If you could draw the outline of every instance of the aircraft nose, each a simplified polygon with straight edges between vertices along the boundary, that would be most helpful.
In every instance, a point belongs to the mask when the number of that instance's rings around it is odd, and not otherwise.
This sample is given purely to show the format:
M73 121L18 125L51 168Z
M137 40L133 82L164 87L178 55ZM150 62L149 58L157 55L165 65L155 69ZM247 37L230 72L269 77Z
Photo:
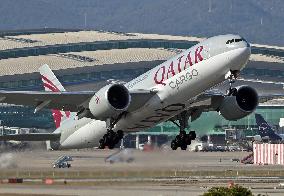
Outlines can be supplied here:
M244 56L248 59L250 58L251 52L251 47L249 43L247 41L247 45L244 52Z
M251 48L249 44L247 46L239 47L238 49L234 50L231 56L229 57L230 65L231 70L242 70L244 68L248 61L250 57L251 53Z
M251 48L250 44L247 40L246 42L248 48Z
M243 58L247 60L250 58L251 52L251 47L250 43L246 40L247 39L241 38L243 42L241 43L240 41L240 48L243 48L242 57Z
M243 37L240 39L246 43L246 47L249 48L251 47L249 42L244 38Z
M251 48L249 43L247 43L247 45L244 49L241 54L241 56L240 60L241 64L246 65L250 57L251 53Z

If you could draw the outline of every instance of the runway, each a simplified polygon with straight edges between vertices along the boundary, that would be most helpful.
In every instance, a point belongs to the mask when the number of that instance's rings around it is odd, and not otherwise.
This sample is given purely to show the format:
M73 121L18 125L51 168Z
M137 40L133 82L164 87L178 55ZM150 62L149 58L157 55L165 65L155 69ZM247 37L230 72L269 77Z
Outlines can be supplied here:
M143 196L145 195L150 196L171 196L175 195L180 196L196 195L200 195L209 188L196 186L179 186L171 185L173 186L165 185L118 185L120 186L110 184L109 186L94 185L92 186L60 185L7 185L0 187L0 195L5 195L9 194L16 195L87 195L93 195L114 196L112 195L121 196L126 196L130 195ZM275 188L267 189L252 189L253 194L267 194L271 196L280 196L284 193L283 189L273 189Z
M128 170L147 169L169 169L198 170L204 170L208 169L212 170L212 166L216 170L232 169L232 167L245 169L249 167L251 170L251 166L231 161L232 158L237 158L241 159L250 153L246 152L196 152L164 150L157 150L149 152L145 152L136 150L130 150L135 160L132 164L121 163L113 164L110 168L110 165L105 163L105 158L118 150L85 150L55 151L33 150L34 151L14 152L11 153L13 161L16 165L16 169L27 169L31 170L50 169L52 162L62 155L68 155L73 157L72 168L69 169L73 171L80 170L113 170L127 168Z
M278 185L284 181L284 168L281 166L245 165L241 163L232 161L232 158L236 158L241 159L250 152L191 152L164 150L158 150L150 152L144 152L136 150L131 151L131 155L135 160L130 163L120 162L112 164L104 162L106 157L115 152L115 150L46 151L42 150L34 151L14 152L9 155L8 167L3 168L1 163L0 176L2 180L0 186L0 195L12 194L23 195L119 195L125 196L134 194L137 195L199 195L213 186L227 186L229 181L251 188L254 194L263 193L261 194L269 193L269 195L284 195L284 189ZM68 155L73 157L72 167L67 169L52 168L53 161L62 155ZM6 178L24 178L23 184L8 184ZM53 180L53 184L47 186L44 180L47 178ZM3 153L0 158L3 162Z

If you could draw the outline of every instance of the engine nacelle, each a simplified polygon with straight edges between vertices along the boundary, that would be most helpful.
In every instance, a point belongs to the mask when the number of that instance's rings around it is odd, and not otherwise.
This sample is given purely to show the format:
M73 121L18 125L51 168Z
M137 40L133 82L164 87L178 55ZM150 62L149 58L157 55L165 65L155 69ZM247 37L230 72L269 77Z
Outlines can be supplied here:
M233 92L231 96L225 97L219 109L223 117L228 120L237 120L242 118L248 115L253 112L256 108L258 104L258 95L255 89L251 87L247 86L239 86L241 87L234 88L232 92Z
M130 103L131 98L128 90L124 85L118 84L111 84L104 87L97 92L91 99L89 103L89 109L95 119L101 120L105 120L109 118L114 118L118 115L124 111L126 111Z

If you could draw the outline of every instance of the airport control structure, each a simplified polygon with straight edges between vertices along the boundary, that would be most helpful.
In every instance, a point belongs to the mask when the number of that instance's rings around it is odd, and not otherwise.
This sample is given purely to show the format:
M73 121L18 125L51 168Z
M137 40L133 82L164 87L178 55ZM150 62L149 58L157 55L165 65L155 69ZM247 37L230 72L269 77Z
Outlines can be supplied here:
M57 29L33 29L35 30L12 31L0 31L0 90L44 90L42 85L38 68L44 64L48 64L68 91L97 90L109 82L123 81L127 82L179 53L185 49L189 48L205 38L200 38L189 36L180 36L134 33L126 33L89 30ZM256 44L252 44L252 52L250 60L245 69L241 72L240 79L232 85L237 86L245 84L255 87L257 91L265 94L282 92L284 81L284 47L271 46ZM54 130L55 126L50 111L46 109L34 114L34 108L2 104L0 108L0 119L3 126L40 128ZM228 121L216 112L202 113L198 120L190 123L190 129L202 134L210 132L218 134L218 130L231 129L246 130L249 135L256 127L254 113L238 121ZM256 112L262 114L270 124L278 125L280 117L284 117L284 100L273 100L259 106ZM153 134L176 135L179 130L172 122L165 122L149 130ZM224 90L228 89L229 84L225 83L215 87Z

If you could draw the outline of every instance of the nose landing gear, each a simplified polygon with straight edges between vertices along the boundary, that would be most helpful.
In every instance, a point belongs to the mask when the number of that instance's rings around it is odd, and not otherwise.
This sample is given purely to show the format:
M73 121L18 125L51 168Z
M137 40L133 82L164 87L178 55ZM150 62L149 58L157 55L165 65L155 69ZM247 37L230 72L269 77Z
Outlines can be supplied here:
M227 94L228 96L233 95L236 91L236 89L234 88L232 88L233 83L235 83L237 77L239 76L240 72L239 70L231 70L225 75L225 79L229 80L229 88L227 92Z

